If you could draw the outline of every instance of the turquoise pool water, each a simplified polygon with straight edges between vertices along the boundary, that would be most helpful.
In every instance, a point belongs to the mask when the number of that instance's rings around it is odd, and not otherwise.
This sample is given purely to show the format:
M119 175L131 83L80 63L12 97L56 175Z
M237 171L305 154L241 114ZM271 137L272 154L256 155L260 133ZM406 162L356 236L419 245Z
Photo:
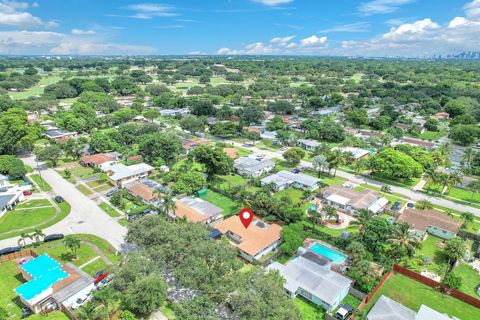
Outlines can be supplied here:
M342 263L346 258L347 256L341 252L337 251L325 246L320 243L315 243L310 249L314 252L327 258L338 264Z
M52 286L57 282L69 276L69 274L62 269L60 264L46 254L43 254L38 257L23 264L24 265L19 266L33 278L15 289L18 294L22 296L26 301L34 298Z

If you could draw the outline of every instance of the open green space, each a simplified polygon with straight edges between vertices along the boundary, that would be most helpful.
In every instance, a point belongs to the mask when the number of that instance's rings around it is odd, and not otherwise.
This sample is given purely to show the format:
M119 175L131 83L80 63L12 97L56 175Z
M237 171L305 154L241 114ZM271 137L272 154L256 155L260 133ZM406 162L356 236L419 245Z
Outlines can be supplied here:
M9 262L0 263L0 303L0 307L5 309L9 316L5 319L12 320L20 319L22 314L21 308L24 306L14 289L20 286L24 281L18 268L18 264L14 261L7 261ZM56 311L44 316L39 314L34 314L28 317L29 320L41 320L45 319L54 320L68 320L68 317L64 313Z
M356 225L352 224L345 228L331 228L323 225L317 224L315 226L316 231L317 230L323 232L335 237L340 237L343 232L348 232L352 234L358 233L358 228ZM303 222L305 226L311 229L313 225L311 220L307 219L306 218Z
M61 80L63 78L58 75L54 74L45 74L36 85L23 91L14 92L10 92L9 94L12 98L16 100L21 99L25 99L29 97L36 96L38 96L44 93L44 87L53 84Z
M76 258L73 257L69 248L64 245L62 240L58 240L60 241L55 241L41 244L41 245L34 249L36 253L41 254L45 253L60 262L63 263L69 262L73 264L78 267L98 256L94 249L87 245L82 243L79 248L77 254Z
M423 304L441 313L445 313L452 317L453 316L463 320L475 320L480 319L480 309L475 307L455 298L442 293L430 287L400 274L394 273L383 285L374 296L372 300L365 306L365 310L369 311L382 294L417 312L422 304Z
M292 202L294 204L300 204L304 201L305 197L304 191L298 189L292 188L287 188L289 189L282 190L276 193L275 192L274 198L279 199L285 197L289 198Z
M212 185L219 189L226 191L231 190L232 187L243 187L247 185L249 181L249 180L238 175L216 175L211 182L211 186Z
M75 187L83 194L87 196L91 195L94 193L84 185L80 184Z
M22 203L16 206L16 209L25 209L30 208L47 206L51 206L51 204L49 200L45 199L33 199Z
M241 209L241 205L230 198L225 196L221 194L208 189L208 191L203 195L199 197L202 199L208 201L217 206L223 209L223 215L228 216L234 214L235 214Z
M476 290L480 283L480 276L479 272L474 269L469 265L462 263L454 269L453 273L462 278L462 284L459 290L476 298L480 298Z
M337 186L341 185L347 181L348 180L344 178L339 176L334 176L326 172L318 174L319 173L313 170L306 170L302 173L318 178L320 178L322 182L330 186Z
M94 169L88 167L78 166L71 169L69 169L72 174L73 175L81 179L84 179L89 177L95 174Z
M103 270L108 267L108 265L103 259L99 258L94 261L88 264L81 268L83 271L90 275L95 275L98 271Z
M38 174L34 174L30 176L29 176L40 188L43 191L47 192L52 190L51 186L39 175Z
M0 219L0 233L3 233L17 229L28 228L28 227L38 225L45 221L51 219L55 215L56 209L52 206L48 207L40 208L18 209L15 209L11 211L7 211Z
M113 217L119 217L120 215L114 208L107 203L106 202L102 202L99 206L100 208L110 216Z
M63 202L58 204L61 210L59 214L55 215L51 215L55 217L47 221L44 219L41 220L39 224L35 226L29 221L27 227L32 226L29 228L27 228L21 231L14 231L8 232L8 231L13 229L8 227L6 232L0 234L0 240L10 238L19 235L23 233L30 233L37 229L43 229L55 224L63 219L70 213L71 207L67 202ZM16 218L12 218L11 222L19 219ZM33 210L37 210L35 209L28 209L22 211ZM4 223L0 223L3 227ZM18 223L24 223L23 221ZM3 215L2 219L5 217Z
M443 130L441 131L436 132L432 131L426 131L419 136L420 139L424 140L435 141L440 139L448 134L446 131Z

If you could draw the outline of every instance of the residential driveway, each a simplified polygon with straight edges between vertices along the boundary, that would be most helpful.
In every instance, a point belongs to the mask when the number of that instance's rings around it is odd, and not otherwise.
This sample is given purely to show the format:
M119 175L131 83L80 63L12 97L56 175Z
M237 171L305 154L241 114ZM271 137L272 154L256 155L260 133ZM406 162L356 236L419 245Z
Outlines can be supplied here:
M42 178L51 186L54 193L63 197L71 206L71 212L67 217L56 224L43 230L45 234L59 233L68 234L82 233L95 235L106 240L114 246L117 250L122 251L127 228L121 225L97 206L95 202L84 195L70 183L64 179L53 169L41 164L38 169L34 156L30 155L21 158L23 162L33 168L35 172L40 169ZM16 246L19 237L16 237L0 241L0 248L11 246Z
M390 185L392 191L401 194L414 202L422 199L426 199L437 205L463 212L469 212L480 218L480 209L473 207L461 204L445 199L427 195L419 191L415 191L400 187ZM362 176L355 175L344 171L337 170L337 175L357 184L363 184L367 183L374 186L381 187L385 184ZM275 151L262 149L248 145L244 147L258 154L263 155L267 158L275 158L282 159L282 151ZM235 146L242 147L241 143L228 140L218 140L221 141L233 144ZM301 160L301 166L313 168L312 163Z

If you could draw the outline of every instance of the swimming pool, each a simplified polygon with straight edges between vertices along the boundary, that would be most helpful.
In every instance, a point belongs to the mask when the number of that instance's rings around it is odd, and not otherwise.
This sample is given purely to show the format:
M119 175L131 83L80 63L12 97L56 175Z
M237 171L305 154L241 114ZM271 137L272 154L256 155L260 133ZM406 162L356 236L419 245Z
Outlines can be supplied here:
M344 254L340 252L330 248L322 244L317 242L310 249L314 252L327 258L338 264L342 263L346 258L347 256Z

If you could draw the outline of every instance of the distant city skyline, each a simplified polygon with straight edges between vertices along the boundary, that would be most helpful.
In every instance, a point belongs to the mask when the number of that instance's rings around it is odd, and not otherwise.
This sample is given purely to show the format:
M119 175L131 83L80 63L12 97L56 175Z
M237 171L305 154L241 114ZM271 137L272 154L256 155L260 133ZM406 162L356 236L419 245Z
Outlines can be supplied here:
M128 1L54 0L20 1L0 0L0 54L33 55L43 54L56 55L164 54L285 55L311 55L427 57L459 53L465 51L480 51L480 0L341 0L337 1L309 0L202 0Z

